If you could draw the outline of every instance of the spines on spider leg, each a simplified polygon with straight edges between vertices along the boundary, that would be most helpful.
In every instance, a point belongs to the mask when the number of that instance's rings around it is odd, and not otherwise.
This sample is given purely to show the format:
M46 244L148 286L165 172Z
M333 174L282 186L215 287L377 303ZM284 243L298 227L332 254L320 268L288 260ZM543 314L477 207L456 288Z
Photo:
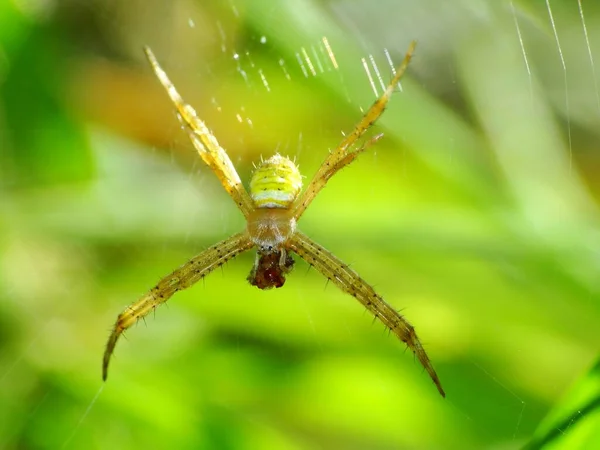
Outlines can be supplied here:
M441 385L441 382L437 374L412 325L401 315L390 307L380 298L381 302L394 313L382 321L399 339L403 341L414 354L425 369L433 381L442 397L445 397L445 393Z
M386 327L389 331L394 333L400 340L406 344L407 348L411 350L428 373L442 397L445 397L445 392L441 386L441 382L413 326L398 311L393 308L365 282L361 279L363 282L361 289L365 291L365 296L372 298L367 302L362 302ZM359 296L353 295L360 300Z
M342 169L351 163L362 153L380 140L384 135L380 133L371 138L364 143L357 149L340 154L335 158L330 156L324 165L320 169L309 185L307 190L304 195L298 198L295 215L297 219L301 215L308 205L325 186L331 177L337 173Z
M350 152L349 152L338 161L334 164L328 168L328 169L324 174L322 179L323 185L318 187L320 191L327 181L334 175L343 168L348 165L352 162L362 153L377 142L384 136L382 132L370 139L366 142L359 148Z
M360 281L355 284L350 284L351 288L347 291L361 302L370 311L406 345L414 354L425 369L436 386L440 394L445 398L445 392L442 387L441 382L412 325L400 314L384 301L382 297L375 293L371 287L354 272L354 276Z
M441 395L445 398L445 394L438 376L412 325L400 314L384 301L382 297L377 294L371 286L367 283L355 272L331 253L300 232L297 232L288 244L290 249L296 253L345 292L353 296L398 337L413 352L427 372Z
M118 316L106 346L103 358L103 363L102 378L106 382L110 359L114 351L117 341L124 332L126 330L153 311L161 304L165 302L178 290L183 289L177 285L177 283L171 275L168 279L164 279L156 286L133 304L129 306ZM162 286L165 281L172 284L170 288L166 288ZM204 278L206 274L201 277Z
M219 144L216 138L205 124L198 116L194 108L185 102L159 63L149 47L144 47L144 51L153 70L177 110L177 116L186 129L191 141L202 159L216 175L225 189L235 202L246 218L253 209L251 198L243 186L237 172L225 150Z
M416 42L412 41L402 62L397 68L394 76L381 96L376 100L350 133L348 133L340 143L326 158L309 184L307 189L298 199L294 208L294 216L298 221L308 206L314 199L318 193L325 185L327 181L336 171L331 168L337 166L341 168L350 162L341 163L351 151L355 144L364 134L379 118L383 113L394 91L407 69L413 54L415 50ZM356 155L348 160L353 160Z
M107 343L103 360L103 380L106 380L109 362L117 342L122 333L135 324L141 319L145 319L146 316L168 300L179 290L185 289L188 285L183 284L182 278L177 275L177 270L170 275L161 280L157 285L144 295L136 302L126 308L118 317L111 334ZM203 278L211 272L206 272L198 278ZM220 265L224 264L224 260Z
M254 245L245 231L235 235L209 248L180 267L169 275L160 280L156 286L127 308L119 315L107 343L104 355L102 368L103 380L106 380L109 362L117 342L122 333L158 306L166 302L175 292L188 288L220 266L241 253L249 249Z

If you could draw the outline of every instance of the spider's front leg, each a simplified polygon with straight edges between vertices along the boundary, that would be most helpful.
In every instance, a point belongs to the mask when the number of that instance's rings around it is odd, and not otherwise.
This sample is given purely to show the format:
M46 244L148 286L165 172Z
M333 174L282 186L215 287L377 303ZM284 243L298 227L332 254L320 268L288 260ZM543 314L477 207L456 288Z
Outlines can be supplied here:
M235 235L209 248L199 255L193 258L178 269L159 281L157 285L143 296L139 300L128 307L118 317L106 346L103 361L103 381L107 378L108 365L118 339L122 333L161 304L167 301L175 292L188 288L217 268L241 253L249 249L254 245L246 232Z
M214 172L225 189L245 216L248 217L253 210L254 206L247 191L244 187L234 166L226 152L221 146L203 121L198 117L194 108L185 102L156 59L153 53L149 47L145 47L144 51L158 79L163 86L177 110L177 114L180 121L185 127L189 137L202 159Z
M383 300L368 283L363 280L359 275L331 253L303 234L297 231L288 243L288 247L335 284L343 291L353 296L410 348L428 373L441 395L445 398L445 392L429 358L416 334L413 326L401 315Z
M412 41L402 62L396 70L395 74L382 95L376 100L350 134L345 137L336 148L330 153L322 164L302 195L296 201L294 207L294 215L297 222L308 206L314 199L330 178L341 169L352 162L357 156L380 139L383 135L378 135L368 141L357 149L353 149L354 145L379 118L384 111L393 93L407 69L415 49L416 42Z

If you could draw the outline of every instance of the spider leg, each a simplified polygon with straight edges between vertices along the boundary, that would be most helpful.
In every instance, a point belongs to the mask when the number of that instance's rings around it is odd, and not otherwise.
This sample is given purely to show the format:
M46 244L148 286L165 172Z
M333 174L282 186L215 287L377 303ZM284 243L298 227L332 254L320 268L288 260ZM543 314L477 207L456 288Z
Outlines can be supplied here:
M243 185L237 172L225 150L221 147L217 140L202 120L198 117L194 108L184 101L160 65L149 47L144 47L144 51L157 77L167 92L177 111L178 118L185 128L194 146L202 159L215 173L223 186L246 218L254 208L252 200Z
M243 232L235 235L209 248L187 262L169 275L160 280L156 286L144 295L137 301L126 308L118 317L107 343L103 359L103 380L106 380L109 362L117 341L124 331L143 318L161 304L165 302L176 292L190 287L215 269L244 251L250 249L253 245L247 233Z
M383 133L380 133L367 141L358 149L348 153L342 158L333 166L327 168L328 170L324 172L323 176L319 179L318 183L323 185L318 189L320 190L332 176L344 167L349 164L353 161L364 151L373 145L383 137Z
M322 164L302 195L297 200L294 207L294 215L297 221L315 197L326 184L329 178L356 158L360 153L374 142L368 143L357 150L352 150L353 146L376 121L380 117L400 80L406 71L416 47L416 42L412 41L406 54L403 60L383 94L376 100L350 134L347 135L340 143L335 150L330 153Z
M438 377L412 325L401 315L388 304L375 292L373 288L354 271L331 253L300 232L297 231L288 243L288 248L297 254L335 284L343 291L353 296L400 339L408 346L418 359L433 381L441 395L445 398L445 393Z

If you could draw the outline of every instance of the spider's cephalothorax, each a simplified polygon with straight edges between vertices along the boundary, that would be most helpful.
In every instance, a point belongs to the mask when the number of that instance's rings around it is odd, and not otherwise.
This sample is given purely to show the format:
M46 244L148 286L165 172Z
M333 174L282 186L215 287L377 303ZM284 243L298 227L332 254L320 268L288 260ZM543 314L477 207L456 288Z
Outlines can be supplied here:
M410 62L415 46L413 42L388 86L355 127L326 158L302 195L302 178L295 164L287 158L277 155L261 163L257 168L250 183L250 194L245 189L228 155L192 107L185 103L149 48L144 49L154 71L176 108L178 117L200 157L213 171L247 220L247 225L244 230L209 248L174 271L119 315L107 343L103 361L103 380L107 377L108 365L117 341L123 332L167 300L177 291L188 288L214 270L239 254L256 247L258 256L247 280L262 290L282 286L294 263L290 253L296 253L341 290L353 296L403 342L408 346L428 373L441 395L446 396L439 379L412 325L383 299L374 289L353 270L334 255L299 231L296 224L312 201L333 175L356 159L357 156L380 139L381 133L357 146L359 140L381 115Z
M296 165L289 158L276 154L272 157L261 162L253 174L250 183L250 195L256 207L248 220L247 229L250 237L257 248L257 257L254 265L248 277L250 284L261 289L279 288L285 284L285 275L291 271L294 263L293 259L286 250L286 243L296 230L296 221L291 206L296 199L302 187L302 178Z

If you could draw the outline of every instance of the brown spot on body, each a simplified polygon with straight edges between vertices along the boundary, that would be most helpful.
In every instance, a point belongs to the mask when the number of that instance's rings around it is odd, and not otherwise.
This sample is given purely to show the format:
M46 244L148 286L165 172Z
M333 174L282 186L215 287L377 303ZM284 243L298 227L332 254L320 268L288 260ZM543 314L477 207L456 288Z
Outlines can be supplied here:
M250 284L257 287L262 290L282 287L285 282L285 275L292 270L294 263L293 259L288 253L282 262L282 251L275 251L267 253L259 253L258 261L253 268L247 278Z

